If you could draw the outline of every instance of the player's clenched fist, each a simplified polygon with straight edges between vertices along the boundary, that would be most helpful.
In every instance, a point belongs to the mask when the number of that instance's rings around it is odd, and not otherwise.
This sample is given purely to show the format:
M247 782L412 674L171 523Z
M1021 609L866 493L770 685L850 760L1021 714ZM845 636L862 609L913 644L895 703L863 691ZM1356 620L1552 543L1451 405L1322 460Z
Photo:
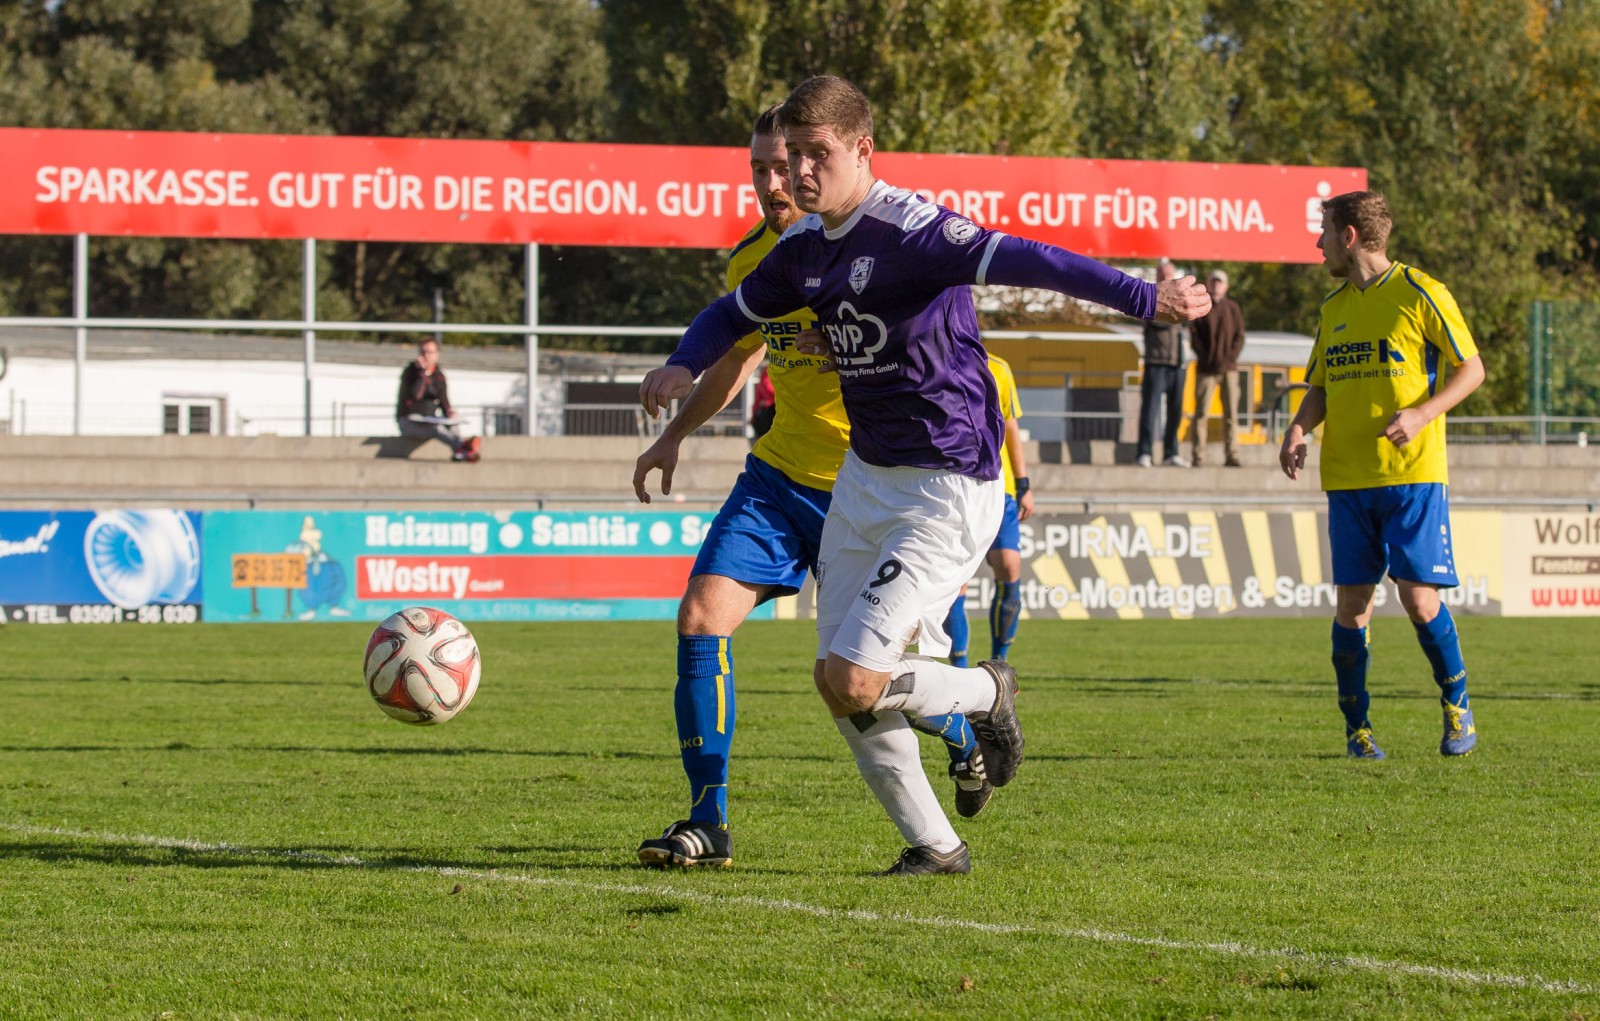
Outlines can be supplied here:
M694 378L688 369L682 366L668 365L650 371L645 377L640 388L640 400L644 410L652 419L659 418L661 412L669 406L671 401L685 397L693 390Z
M1210 311L1212 302L1208 291L1192 274L1158 282L1156 286L1157 310L1155 318L1160 321L1170 323L1182 323L1204 317Z
M818 366L818 373L829 373L837 370L837 364L834 358L831 346L821 331L814 328L809 328L801 331L796 340L796 348L800 353L810 356L825 359L825 363Z

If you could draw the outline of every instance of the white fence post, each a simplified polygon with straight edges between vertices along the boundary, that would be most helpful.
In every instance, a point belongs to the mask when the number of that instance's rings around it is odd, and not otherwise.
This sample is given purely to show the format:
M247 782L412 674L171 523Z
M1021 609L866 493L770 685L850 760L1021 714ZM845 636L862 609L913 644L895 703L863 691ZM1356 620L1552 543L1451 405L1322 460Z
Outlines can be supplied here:
M537 421L539 376L538 369L539 342L537 333L529 332L525 337L527 388L525 403L525 431L528 436L538 435ZM528 326L536 328L539 324L539 243L528 243L526 247L525 270L525 319Z
M73 434L83 435L84 401L84 390L87 354L87 328L81 325L75 328ZM88 234L78 233L75 237L74 254L74 317L81 322L88 318Z
M303 239L303 318L309 327L303 331L304 345L304 412L305 434L309 438L313 433L313 378L315 362L315 347L316 333L308 325L316 322L316 239Z

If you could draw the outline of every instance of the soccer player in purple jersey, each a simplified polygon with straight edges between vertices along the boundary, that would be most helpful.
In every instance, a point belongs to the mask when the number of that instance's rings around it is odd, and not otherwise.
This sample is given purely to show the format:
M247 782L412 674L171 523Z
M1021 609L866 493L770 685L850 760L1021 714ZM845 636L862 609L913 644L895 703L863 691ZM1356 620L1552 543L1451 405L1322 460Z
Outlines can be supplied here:
M796 87L780 109L796 203L807 212L735 291L702 311L665 365L646 375L640 401L651 416L692 390L694 380L756 324L809 305L838 372L852 437L824 525L818 562L818 647L814 680L868 785L909 845L886 875L969 872L968 846L955 834L922 769L917 738L905 717L966 713L977 735L991 784L1002 786L1015 775L1024 742L1015 711L1016 674L1008 664L990 661L970 670L931 660L949 650L942 626L945 611L984 558L999 525L1004 493L999 461L1003 430L996 387L982 343L969 285L988 283L1051 289L1113 307L1137 318L1185 321L1206 314L1210 296L1190 277L1150 285L1086 257L993 231L872 176L872 118L866 98L849 81L824 75ZM915 641L922 656L906 655Z

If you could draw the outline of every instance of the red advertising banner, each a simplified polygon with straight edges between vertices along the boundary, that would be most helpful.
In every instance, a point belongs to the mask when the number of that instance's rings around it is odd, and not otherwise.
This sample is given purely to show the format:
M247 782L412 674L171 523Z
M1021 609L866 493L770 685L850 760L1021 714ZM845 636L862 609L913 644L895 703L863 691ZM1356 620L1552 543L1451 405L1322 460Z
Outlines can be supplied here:
M734 244L759 214L744 148L735 148L3 128L0 139L0 233L353 240L724 248ZM1105 258L1176 258L1315 263L1320 199L1367 186L1363 169L993 156L880 153L873 168L884 181L918 191L984 225Z
M522 555L363 556L356 557L357 599L429 598L455 600L559 600L674 599L681 595L693 564L693 557L659 556L630 558L624 570L619 570L615 557Z

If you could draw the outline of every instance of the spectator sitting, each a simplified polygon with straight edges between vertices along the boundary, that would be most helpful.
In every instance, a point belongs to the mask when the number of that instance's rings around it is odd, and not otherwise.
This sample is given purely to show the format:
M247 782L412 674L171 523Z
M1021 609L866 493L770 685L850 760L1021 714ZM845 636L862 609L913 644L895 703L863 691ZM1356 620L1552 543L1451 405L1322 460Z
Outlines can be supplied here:
M397 406L397 421L401 435L418 440L438 439L451 447L453 461L479 461L481 441L477 436L463 440L459 421L455 417L449 400L445 375L438 363L439 347L438 342L430 338L419 342L417 358L407 365L402 373Z

